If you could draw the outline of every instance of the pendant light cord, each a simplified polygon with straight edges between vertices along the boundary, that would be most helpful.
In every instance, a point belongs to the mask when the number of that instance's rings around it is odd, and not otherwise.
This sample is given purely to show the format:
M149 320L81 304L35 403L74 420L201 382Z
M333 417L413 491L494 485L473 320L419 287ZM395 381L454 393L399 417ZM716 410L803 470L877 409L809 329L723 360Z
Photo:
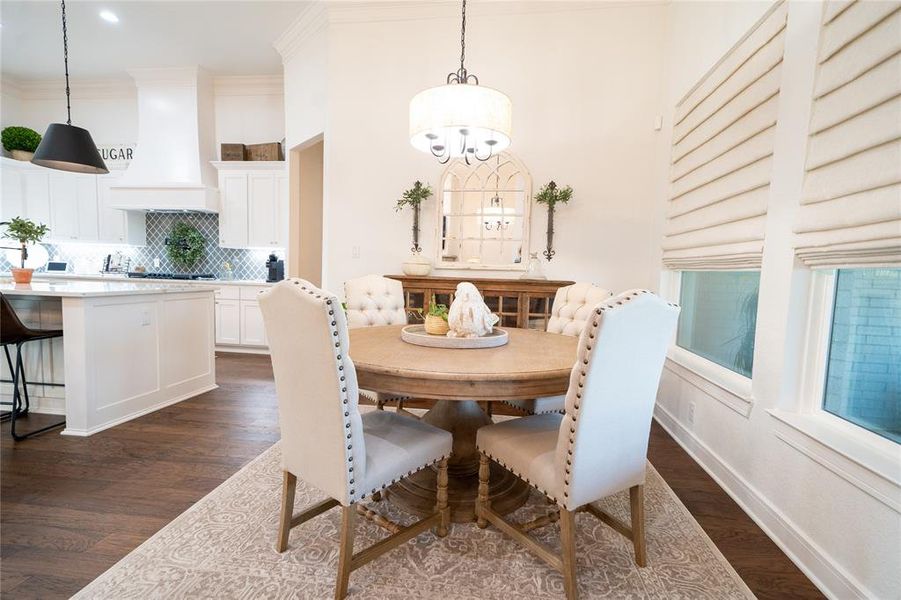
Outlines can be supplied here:
M64 66L65 70L66 92L67 114L67 124L71 126L70 86L69 85L68 56L67 29L65 0L61 0L63 37L64 49Z
M462 0L462 15L461 38L460 72L465 74L464 60L465 62L465 46L466 24L466 0Z

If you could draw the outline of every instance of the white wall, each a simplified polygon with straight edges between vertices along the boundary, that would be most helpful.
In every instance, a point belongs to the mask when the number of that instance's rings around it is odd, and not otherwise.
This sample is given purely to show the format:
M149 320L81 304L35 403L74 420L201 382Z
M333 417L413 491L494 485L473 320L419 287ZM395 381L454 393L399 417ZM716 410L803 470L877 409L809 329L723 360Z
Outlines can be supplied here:
M254 143L280 141L285 136L284 113L284 93L280 78L227 77L215 79L215 134L217 147L220 142ZM119 80L72 81L72 123L87 128L98 145L136 143L138 135L138 119L136 90L132 82ZM0 126L25 125L43 134L48 124L54 122L65 122L66 116L64 85L61 81L17 82L11 84L5 79L0 98Z
M790 3L782 86L760 291L754 369L749 402L670 364L664 374L658 399L657 419L677 438L808 575L822 589L834 598L896 598L901 587L901 517L874 490L891 488L891 483L819 442L778 422L767 410L779 408L797 412L802 401L799 377L811 279L809 271L795 264L791 230L801 185L821 7L821 2ZM763 14L771 3L749 2L675 2L668 8L666 148L661 148L659 176L661 184L659 213L662 217L667 188L672 112L676 102ZM689 420L690 407L694 406L694 423Z
M656 285L656 240L653 227L655 150L659 133L652 128L660 107L665 8L663 4L616 5L504 3L472 6L467 27L467 67L487 85L503 90L514 101L512 151L527 164L536 188L553 178L576 189L573 202L557 212L555 246L558 255L546 267L547 276L592 281L614 289ZM424 88L440 84L458 62L459 19L456 7L424 8L393 6L384 11L363 7L360 16L343 7L321 35L328 41L324 52L320 37L311 37L312 57L299 53L284 63L289 147L319 132L317 128L325 121L325 285L340 291L344 280L369 273L398 273L409 251L411 214L392 209L398 195L418 178L436 187L443 168L431 157L414 151L407 140L409 99ZM427 257L434 257L435 199L424 209L422 244ZM532 251L544 249L545 212L535 208L532 227ZM323 114L318 90L323 54L327 59L327 114ZM517 277L521 272L488 273L476 271L473 276L497 275ZM360 258L353 258L353 246L359 246Z

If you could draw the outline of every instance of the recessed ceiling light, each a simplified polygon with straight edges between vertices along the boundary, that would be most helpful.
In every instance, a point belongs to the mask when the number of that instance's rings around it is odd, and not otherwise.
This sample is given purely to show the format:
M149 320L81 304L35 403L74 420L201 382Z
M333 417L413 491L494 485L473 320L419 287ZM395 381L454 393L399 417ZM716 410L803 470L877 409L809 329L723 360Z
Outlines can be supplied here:
M108 10L103 10L98 14L102 19L110 23L118 23L119 19L114 13Z

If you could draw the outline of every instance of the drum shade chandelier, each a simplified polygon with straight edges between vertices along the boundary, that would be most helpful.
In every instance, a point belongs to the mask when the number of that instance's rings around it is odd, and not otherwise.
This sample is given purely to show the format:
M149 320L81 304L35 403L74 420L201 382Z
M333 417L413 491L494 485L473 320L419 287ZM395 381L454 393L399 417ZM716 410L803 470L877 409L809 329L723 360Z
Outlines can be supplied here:
M479 78L465 69L466 0L462 1L462 11L460 69L447 75L446 85L427 89L414 96L410 103L410 142L417 150L433 154L443 165L452 158L464 158L468 165L473 158L483 162L508 147L510 143L512 103L506 95L497 90L479 85Z
M49 125L31 161L34 164L58 170L92 174L104 174L109 172L88 130L72 125L71 120L70 91L68 65L68 45L65 1L61 0L61 5L66 91L67 123L53 123Z

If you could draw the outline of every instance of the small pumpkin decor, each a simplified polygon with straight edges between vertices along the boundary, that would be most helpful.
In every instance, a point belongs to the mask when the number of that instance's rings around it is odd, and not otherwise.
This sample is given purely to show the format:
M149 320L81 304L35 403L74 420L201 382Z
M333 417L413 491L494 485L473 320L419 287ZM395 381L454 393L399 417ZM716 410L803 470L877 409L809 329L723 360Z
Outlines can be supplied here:
M432 296L428 311L425 317L424 324L425 331L429 334L442 336L446 335L449 330L448 320L448 307L444 304L437 304L434 296Z
M28 245L40 242L49 230L49 226L19 217L15 217L8 221L0 223L4 228L3 237L17 241L21 255L20 268L14 267L10 269L15 283L28 284L32 282L33 269L24 267L28 256Z
M397 201L394 209L397 212L408 206L413 209L413 223L412 227L413 241L411 249L411 257L403 263L402 268L405 274L411 276L427 276L431 269L431 263L421 255L422 250L419 243L421 203L432 196L432 191L430 185L424 185L417 180L412 188L405 190Z
M33 157L35 151L40 143L42 138L39 133L27 127L15 126L10 126L3 129L0 133L0 139L5 150L9 151L13 159L24 161L30 161Z
M547 246L543 254L549 262L555 254L553 247L554 225L554 220L555 208L558 203L565 204L569 202L573 194L571 186L559 187L557 183L553 180L541 188L541 190L534 197L535 201L540 204L546 204L548 213L547 218Z
M185 222L178 222L173 227L169 237L165 240L168 258L178 267L184 269L192 269L205 255L206 240L200 231L194 226Z

